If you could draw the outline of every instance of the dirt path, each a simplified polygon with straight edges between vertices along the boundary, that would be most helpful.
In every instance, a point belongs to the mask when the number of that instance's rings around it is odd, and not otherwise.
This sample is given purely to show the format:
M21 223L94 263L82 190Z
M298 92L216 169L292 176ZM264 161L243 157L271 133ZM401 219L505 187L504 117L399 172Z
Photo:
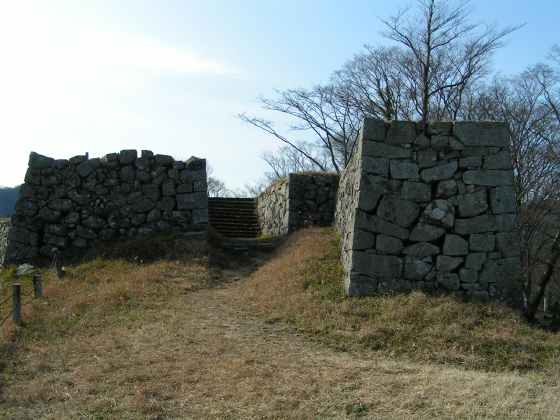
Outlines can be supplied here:
M556 389L544 383L541 378L509 374L495 374L468 371L440 366L417 365L383 358L373 353L349 353L337 351L296 332L289 326L279 323L268 323L252 315L239 300L250 268L212 273L216 280L226 280L218 287L187 292L168 300L164 306L150 306L142 309L142 316L119 317L113 328L96 329L85 324L76 334L25 350L13 371L17 377L8 378L4 401L0 401L0 418L60 419L69 418L109 419L226 418L486 418L554 418L560 409Z

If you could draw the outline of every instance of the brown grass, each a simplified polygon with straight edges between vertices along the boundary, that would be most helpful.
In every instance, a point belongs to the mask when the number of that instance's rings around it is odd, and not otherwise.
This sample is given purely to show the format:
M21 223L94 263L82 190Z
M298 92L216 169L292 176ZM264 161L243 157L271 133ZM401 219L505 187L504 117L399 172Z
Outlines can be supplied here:
M364 333L356 319L366 320L371 312L335 308L350 304L340 299L337 288L325 286L340 272L329 251L332 238L331 231L313 229L296 234L248 279L231 283L231 278L244 275L242 268L209 274L205 259L161 260L142 265L122 260L98 259L72 268L63 282L47 275L46 298L27 307L25 327L17 332L11 345L3 346L0 360L5 360L0 391L0 419L69 419L283 418L555 418L560 409L557 380L551 371L536 370L522 374L511 370L497 373L465 369L460 364L420 363L408 354L392 353L386 347L373 352L365 341L350 347L349 343ZM342 316L353 322L345 325Z
M519 314L506 307L495 304L466 303L450 296L433 296L418 292L404 294L348 299L344 297L341 286L342 270L339 261L339 247L337 237L331 229L312 229L297 232L276 258L252 276L247 285L243 298L256 311L266 316L270 321L281 320L290 322L300 330L342 350L368 349L378 351L392 357L405 357L412 361L451 364L470 369L480 369L494 371L557 371L560 354L560 334L549 333L528 325Z

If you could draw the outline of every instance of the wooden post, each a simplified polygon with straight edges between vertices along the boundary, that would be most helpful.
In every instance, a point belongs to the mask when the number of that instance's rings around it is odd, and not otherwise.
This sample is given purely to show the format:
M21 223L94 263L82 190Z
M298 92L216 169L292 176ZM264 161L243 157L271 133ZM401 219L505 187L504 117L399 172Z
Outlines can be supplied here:
M41 273L34 273L32 278L34 291L35 298L39 298L43 297L42 278L42 277Z
M63 258L61 252L57 249L54 256L55 260L55 265L57 276L60 280L63 278L65 273L63 269Z
M13 283L12 288L12 301L13 305L12 312L12 318L15 324L21 325L22 321L21 308L21 283Z

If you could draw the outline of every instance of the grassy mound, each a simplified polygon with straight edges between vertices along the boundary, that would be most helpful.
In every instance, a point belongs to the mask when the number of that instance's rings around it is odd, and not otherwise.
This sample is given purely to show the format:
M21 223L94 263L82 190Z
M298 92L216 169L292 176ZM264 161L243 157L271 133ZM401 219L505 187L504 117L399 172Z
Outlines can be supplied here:
M343 350L370 349L395 357L404 357L410 360L458 365L466 368L496 371L554 370L560 359L560 335L539 330L527 324L520 315L508 308L495 304L466 303L449 296L430 296L421 292L349 299L344 296L341 286L342 270L340 264L338 239L332 229L308 229L295 234L287 241L274 258L254 273L243 290L242 297L251 308L266 317L270 322L287 321L299 329Z

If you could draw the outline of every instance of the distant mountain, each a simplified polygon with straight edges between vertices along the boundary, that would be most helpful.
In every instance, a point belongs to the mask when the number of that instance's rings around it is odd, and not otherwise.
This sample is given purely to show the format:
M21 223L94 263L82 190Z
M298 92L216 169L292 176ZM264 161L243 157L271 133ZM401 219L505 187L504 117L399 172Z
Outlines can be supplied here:
M18 186L13 188L7 187L0 187L0 217L7 217L12 215L14 211L16 201L18 197L20 187Z

